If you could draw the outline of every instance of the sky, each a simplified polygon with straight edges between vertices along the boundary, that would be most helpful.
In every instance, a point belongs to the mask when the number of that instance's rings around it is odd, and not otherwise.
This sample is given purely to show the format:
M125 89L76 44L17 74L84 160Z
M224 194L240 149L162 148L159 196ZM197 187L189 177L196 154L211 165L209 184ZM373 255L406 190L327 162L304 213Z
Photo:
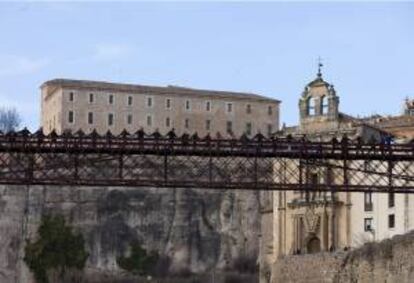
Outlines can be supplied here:
M308 2L260 2L160 2L156 3L116 2L0 2L0 106L17 108L23 119L23 125L34 131L40 126L40 85L45 81L56 78L86 79L165 86L176 85L196 88L252 92L282 100L280 122L293 125L298 123L298 100L305 85L316 77L318 56L322 58L324 79L334 85L340 98L340 111L353 115L400 114L405 97L414 97L414 3L354 2L350 3Z

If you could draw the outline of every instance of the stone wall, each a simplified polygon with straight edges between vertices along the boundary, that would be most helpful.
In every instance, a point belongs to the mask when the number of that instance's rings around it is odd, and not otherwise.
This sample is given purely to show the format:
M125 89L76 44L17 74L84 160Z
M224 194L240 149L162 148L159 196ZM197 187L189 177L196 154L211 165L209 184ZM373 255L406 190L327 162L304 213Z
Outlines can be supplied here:
M87 250L89 254L86 269L89 274L109 274L113 279L124 272L117 266L116 258L127 253L130 243L137 240L148 250L155 250L169 259L169 273L207 273L213 270L232 270L239 259L256 261L258 253L258 242L260 230L259 215L259 196L257 192L215 190L211 191L186 189L127 188L101 187L4 186L0 186L0 283L16 282L23 283L33 282L31 274L23 262L25 239L34 239L43 214L62 214L73 227L84 235Z
M329 253L324 253L309 255L305 255L287 256L280 259L275 263L272 269L272 283L299 282L309 283L316 282L336 282L334 283L347 282L369 283L373 282L400 283L414 282L414 231L405 235L397 236L379 243L369 243L358 249L349 252Z

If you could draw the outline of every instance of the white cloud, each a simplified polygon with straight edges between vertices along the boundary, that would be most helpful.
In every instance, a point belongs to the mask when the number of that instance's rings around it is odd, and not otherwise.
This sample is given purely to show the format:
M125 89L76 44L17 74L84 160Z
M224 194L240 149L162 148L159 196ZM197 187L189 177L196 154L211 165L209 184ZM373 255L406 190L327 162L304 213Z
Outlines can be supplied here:
M131 54L132 50L131 46L120 44L111 44L105 43L107 44L100 44L96 45L95 50L95 52L93 56L94 59L100 61L107 61L124 58L130 54Z
M22 56L12 55L0 55L0 76L9 76L18 75L31 74L36 72L48 65L49 61L45 58L35 59Z

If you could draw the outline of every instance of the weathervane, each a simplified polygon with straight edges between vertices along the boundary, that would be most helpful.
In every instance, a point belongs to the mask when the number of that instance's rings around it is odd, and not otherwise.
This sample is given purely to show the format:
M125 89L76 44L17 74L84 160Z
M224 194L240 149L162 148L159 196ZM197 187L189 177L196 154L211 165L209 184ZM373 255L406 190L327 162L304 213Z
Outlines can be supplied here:
M320 78L322 77L321 69L323 66L321 57L318 57L318 71L317 75L319 79Z

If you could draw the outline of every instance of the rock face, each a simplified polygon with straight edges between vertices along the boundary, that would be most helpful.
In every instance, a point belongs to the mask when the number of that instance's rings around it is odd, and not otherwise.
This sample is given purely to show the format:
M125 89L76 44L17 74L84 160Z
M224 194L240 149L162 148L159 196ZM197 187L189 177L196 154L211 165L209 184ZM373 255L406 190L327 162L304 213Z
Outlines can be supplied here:
M89 271L116 274L121 273L116 261L116 257L127 254L131 242L138 240L147 250L155 250L169 258L169 272L175 273L186 272L202 273L214 269L231 269L237 260L243 258L257 259L260 228L259 215L259 196L257 192L216 190L214 191L183 189L88 187L20 186L0 186L0 282L32 282L32 276L23 261L25 240L35 238L42 214L62 214L72 226L83 234L89 254L87 265Z

